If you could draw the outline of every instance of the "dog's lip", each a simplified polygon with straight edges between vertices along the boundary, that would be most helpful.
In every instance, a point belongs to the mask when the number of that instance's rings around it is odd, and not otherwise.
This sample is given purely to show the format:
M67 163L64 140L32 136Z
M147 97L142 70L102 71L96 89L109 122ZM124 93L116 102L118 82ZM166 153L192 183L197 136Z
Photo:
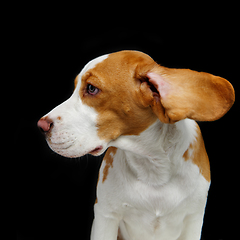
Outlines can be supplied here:
M95 154L101 151L103 148L102 146L99 146L97 147L88 153L91 154Z

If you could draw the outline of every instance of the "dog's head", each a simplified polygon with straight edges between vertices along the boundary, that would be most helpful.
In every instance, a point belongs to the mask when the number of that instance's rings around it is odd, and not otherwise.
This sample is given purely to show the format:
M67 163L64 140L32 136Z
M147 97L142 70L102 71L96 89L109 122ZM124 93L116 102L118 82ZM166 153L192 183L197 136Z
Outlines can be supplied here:
M52 150L66 157L78 157L89 153L93 155L101 155L111 144L111 142L124 135L138 135L159 119L163 123L171 124L183 119L188 118L201 121L212 121L220 118L230 109L234 101L234 91L232 85L225 79L211 75L211 74L184 69L171 69L159 65L150 57L143 53L135 51L122 51L99 57L89 62L75 79L75 88L71 97L66 101L55 108L39 120L38 125L45 134L48 143Z

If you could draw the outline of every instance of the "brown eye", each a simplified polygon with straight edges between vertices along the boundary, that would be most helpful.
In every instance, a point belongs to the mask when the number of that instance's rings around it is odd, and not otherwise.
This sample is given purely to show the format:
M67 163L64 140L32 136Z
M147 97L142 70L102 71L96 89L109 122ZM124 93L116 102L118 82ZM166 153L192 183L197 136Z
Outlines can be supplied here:
M91 95L96 95L99 91L99 89L94 86L90 84L88 84L87 87L87 92Z

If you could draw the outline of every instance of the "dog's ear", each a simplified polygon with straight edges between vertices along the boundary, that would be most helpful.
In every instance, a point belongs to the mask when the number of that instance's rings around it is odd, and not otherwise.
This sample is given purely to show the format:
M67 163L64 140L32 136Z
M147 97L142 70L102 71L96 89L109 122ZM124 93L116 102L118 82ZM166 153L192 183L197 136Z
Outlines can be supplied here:
M194 71L187 69L174 69L168 68L155 64L150 70L146 71L146 69L140 73L142 80L140 87L143 97L144 95L143 101L151 106L153 111L163 123L173 123L183 119L188 118L200 121L213 121L219 119L230 109L234 102L235 98L234 90L231 84L223 78L206 73Z

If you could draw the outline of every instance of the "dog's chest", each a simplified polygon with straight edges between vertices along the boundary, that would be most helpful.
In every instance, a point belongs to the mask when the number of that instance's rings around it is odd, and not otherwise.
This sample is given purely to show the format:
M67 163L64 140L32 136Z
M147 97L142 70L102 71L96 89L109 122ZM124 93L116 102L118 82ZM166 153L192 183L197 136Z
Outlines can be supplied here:
M127 162L124 155L124 152L118 149L113 152L110 152L108 161L103 161L100 171L98 187L98 197L113 203L117 206L123 204L124 209L136 211L135 209L139 210L141 209L155 213L157 212L160 215L164 215L174 208L184 199L192 194L196 191L200 191L202 190L197 188L200 176L198 167L190 162L183 162L184 166L181 167L187 173L182 175L176 174L175 176L170 174L170 168L169 166L165 165L166 172L170 175L164 177L169 181L165 184L155 186L150 184L149 181L157 177L160 182L162 179L161 175L164 175L164 170L162 173L157 170L158 165L151 167L145 167L143 161L139 160L139 171L145 171L139 176L144 176L144 180L140 179L135 171ZM161 163L159 168L164 168ZM157 173L153 173L155 169ZM192 176L199 176L193 178ZM135 170L137 167L135 164Z
M137 237L136 239L167 239L175 239L179 236L182 231L184 227L184 220L188 212L186 207L186 203L183 204L167 214L161 216L161 212L155 209L147 209L141 206L140 208L127 205L125 207L126 209L124 213L124 216L120 224L121 231L124 232L125 229L127 229L127 235Z
M121 193L122 197L119 194L119 205L122 209L122 219L120 226L122 232L126 231L127 236L132 237L128 239L161 239L175 240L181 233L185 227L184 221L187 215L191 214L197 211L198 208L205 204L205 200L203 199L202 203L196 201L197 197L190 197L185 195L185 192L179 191L173 187L163 188L162 190L154 189L148 186L145 186L139 182L126 189L125 194Z
M183 188L179 188L174 181L161 189L155 189L149 186L146 186L140 182L136 182L134 185L129 184L129 188L126 187L125 195L122 191L118 197L119 201L119 205L122 209L122 219L120 226L121 231L126 231L130 239L163 239L174 240L178 238L186 226L185 220L189 215L196 214L202 209L206 201L206 194L201 194L197 191L192 190L192 194L189 195ZM207 187L203 190L207 192Z
M184 220L187 215L196 212L204 206L206 201L206 195L209 185L199 173L198 167L190 162L183 162L183 168L186 174L167 177L171 179L167 183L160 186L152 186L138 179L136 173L129 165L124 158L124 151L118 150L109 154L111 157L108 162L103 161L100 172L98 188L98 194L99 200L105 207L117 212L122 220L120 225L121 229L127 228L130 233L134 236L140 232L143 237L138 239L154 239L153 236L174 236L172 239L180 233L184 227ZM150 169L144 166L145 171L142 176L146 175ZM199 176L199 178L191 179L192 175ZM138 170L141 171L141 166Z

